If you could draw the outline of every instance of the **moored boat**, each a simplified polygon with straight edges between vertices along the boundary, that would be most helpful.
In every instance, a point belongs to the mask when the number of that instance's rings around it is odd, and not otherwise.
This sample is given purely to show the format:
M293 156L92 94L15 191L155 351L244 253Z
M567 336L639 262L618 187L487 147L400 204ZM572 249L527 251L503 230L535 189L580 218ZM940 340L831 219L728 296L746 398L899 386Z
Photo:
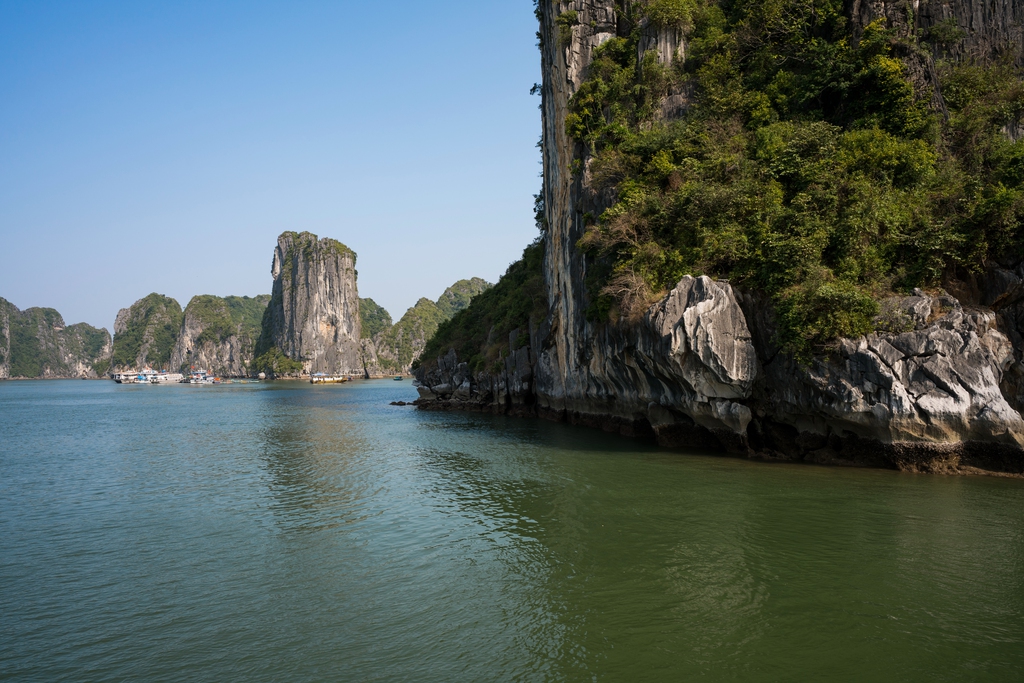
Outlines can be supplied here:
M193 369L190 373L188 378L180 380L184 383L197 385L212 384L219 383L221 378L210 377L206 371Z
M126 371L112 374L111 377L117 384L163 384L176 383L182 381L183 375L180 373L169 373L165 371L158 372L149 368L139 371Z
M349 381L348 376L338 375L328 375L324 373L316 373L310 377L310 384L333 383L343 383Z

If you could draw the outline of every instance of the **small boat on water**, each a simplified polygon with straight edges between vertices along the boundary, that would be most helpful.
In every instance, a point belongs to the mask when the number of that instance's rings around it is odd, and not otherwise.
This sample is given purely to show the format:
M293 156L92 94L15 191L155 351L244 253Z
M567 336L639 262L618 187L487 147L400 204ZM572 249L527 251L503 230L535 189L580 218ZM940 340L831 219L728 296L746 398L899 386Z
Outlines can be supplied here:
M394 379L396 381L402 381L403 378L400 376L395 376Z
M118 373L114 373L111 377L117 384L163 384L176 383L182 381L183 375L179 373L158 372L148 368L141 371L129 371Z
M183 383L200 385L217 384L223 383L222 379L218 377L212 377L204 370L197 370L193 369L188 377L181 380Z
M150 375L150 384L164 384L177 383L181 382L184 376L180 373L175 373L161 372Z
M328 375L324 373L317 373L310 376L310 383L313 384L342 383L349 381L349 377L341 375Z
M193 368L188 375L180 373L171 373L163 371L156 371L148 368L141 371L128 371L110 374L111 379L120 384L165 384L178 383L204 385L241 383L259 383L259 380L230 380L208 374L205 370Z

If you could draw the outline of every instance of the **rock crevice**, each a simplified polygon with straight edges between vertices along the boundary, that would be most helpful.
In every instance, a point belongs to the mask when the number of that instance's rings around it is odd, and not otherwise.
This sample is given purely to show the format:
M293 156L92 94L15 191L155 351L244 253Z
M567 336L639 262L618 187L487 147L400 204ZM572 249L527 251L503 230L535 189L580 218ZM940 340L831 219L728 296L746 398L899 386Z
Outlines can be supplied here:
M657 440L664 445L723 450L748 456L892 467L911 471L1024 473L1024 357L1024 268L989 267L970 296L919 292L886 303L897 325L863 338L842 340L834 349L803 363L778 350L768 302L754 293L738 291L725 281L686 276L636 323L595 323L587 318L586 263L579 246L588 216L599 216L614 198L592 186L586 149L568 136L565 125L570 99L581 84L595 48L622 32L614 0L576 0L538 5L541 28L543 157L545 222L544 271L550 313L544 321L510 334L508 352L493 368L475 373L452 350L421 368L417 375L420 408L475 410L541 416ZM989 54L1020 43L1021 2L1014 0L989 8L964 0L925 10L913 6L914 31L951 19L967 33L953 57ZM687 47L683 36L645 26L639 50L655 50L662 64L685 58ZM864 24L879 16L907 15L907 3L862 2L849 7L851 18ZM686 93L671 93L662 107L662 118L673 118L686 110ZM933 57L918 55L919 87L934 88ZM571 11L572 23L558 19Z
M356 254L336 240L318 237L310 233L286 232L279 237L272 264L273 290L263 325L258 355L274 348L293 361L301 363L304 373L349 374L362 374L360 315L355 266Z

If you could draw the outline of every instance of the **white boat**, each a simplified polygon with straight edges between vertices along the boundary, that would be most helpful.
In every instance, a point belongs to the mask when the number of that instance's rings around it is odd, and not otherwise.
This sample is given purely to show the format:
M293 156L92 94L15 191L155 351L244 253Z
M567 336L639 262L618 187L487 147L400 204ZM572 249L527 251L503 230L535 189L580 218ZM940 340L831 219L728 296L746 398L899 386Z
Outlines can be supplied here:
M343 383L349 381L349 377L341 375L328 375L324 373L317 373L310 376L310 384L333 383Z
M152 384L162 384L179 383L183 380L184 375L180 373L175 373L161 372L159 373L151 374L148 381Z
M184 378L182 374L178 373L158 372L148 368L141 371L127 371L118 373L114 373L111 377L116 383L123 384L166 384L179 382Z
M209 384L221 384L222 382L221 378L209 376L205 370L192 370L188 378L180 380L185 383L202 385Z

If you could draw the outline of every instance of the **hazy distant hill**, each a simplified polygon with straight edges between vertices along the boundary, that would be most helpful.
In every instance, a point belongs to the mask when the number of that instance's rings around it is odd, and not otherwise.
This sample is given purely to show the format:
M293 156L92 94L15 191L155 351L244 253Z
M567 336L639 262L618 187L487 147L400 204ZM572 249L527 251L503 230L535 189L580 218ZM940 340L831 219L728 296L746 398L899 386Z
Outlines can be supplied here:
M437 330L440 324L450 319L458 312L466 308L474 297L492 286L480 277L467 280L460 280L445 290L436 302L421 297L394 325L384 328L372 336L372 345L364 345L364 356L368 372L372 374L384 374L394 372L408 372L412 363L422 353L427 341Z

